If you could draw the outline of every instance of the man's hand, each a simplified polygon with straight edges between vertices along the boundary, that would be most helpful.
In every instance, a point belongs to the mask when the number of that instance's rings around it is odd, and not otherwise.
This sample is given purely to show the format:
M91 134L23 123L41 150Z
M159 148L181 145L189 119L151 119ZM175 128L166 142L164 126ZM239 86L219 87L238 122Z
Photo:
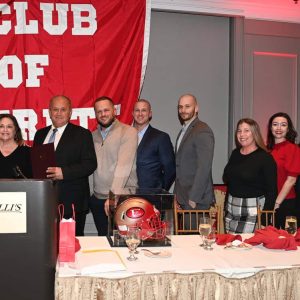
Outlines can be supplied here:
M106 215L109 216L109 210L110 200L108 199L106 199L104 205L104 210Z
M48 178L54 180L63 180L63 176L62 169L59 167L48 167L46 171L47 177Z
M189 206L191 206L194 210L196 207L196 202L195 202L191 200L189 200Z

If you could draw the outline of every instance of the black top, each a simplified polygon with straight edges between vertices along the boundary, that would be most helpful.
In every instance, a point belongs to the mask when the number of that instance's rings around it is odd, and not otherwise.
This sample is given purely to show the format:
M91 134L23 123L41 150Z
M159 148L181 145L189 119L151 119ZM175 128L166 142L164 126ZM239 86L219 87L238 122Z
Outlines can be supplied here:
M264 210L273 209L277 195L277 173L276 164L272 156L261 148L258 149L247 155L240 154L240 149L235 149L232 153L228 162L224 170L223 179L228 186L228 192L233 196L243 198L258 197L264 195L266 200L265 200Z
M3 156L3 155L0 151L0 178L8 178L13 179L18 178L22 178L14 169L18 166L21 171L24 175L25 177L30 178L32 177L31 161L30 156L30 147L26 146L18 146L11 154L7 156Z

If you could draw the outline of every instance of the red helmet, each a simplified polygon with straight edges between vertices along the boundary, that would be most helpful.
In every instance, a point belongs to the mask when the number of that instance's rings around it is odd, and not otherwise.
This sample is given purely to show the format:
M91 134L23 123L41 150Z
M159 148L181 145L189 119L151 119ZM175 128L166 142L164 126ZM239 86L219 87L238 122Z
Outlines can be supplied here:
M133 197L126 200L119 204L116 208L114 217L114 221L121 235L126 235L127 229L130 227L137 227L140 229L141 239L144 240L151 238L152 239L163 239L166 234L166 222L161 221L160 217L160 213L151 203L146 200L142 198L137 197Z

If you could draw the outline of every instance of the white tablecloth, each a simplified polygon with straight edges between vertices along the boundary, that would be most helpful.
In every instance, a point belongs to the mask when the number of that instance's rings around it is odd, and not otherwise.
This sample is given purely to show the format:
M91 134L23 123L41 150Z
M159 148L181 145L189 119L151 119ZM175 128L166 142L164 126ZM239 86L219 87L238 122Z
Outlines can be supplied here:
M111 248L105 237L80 237L81 250L76 255L77 262L81 260L83 250L102 249L111 249L116 250L119 254L126 267L126 271L120 271L105 273L98 273L90 276L106 278L123 278L138 274L176 273L185 274L189 274L201 272L214 272L219 274L228 278L244 278L253 275L262 270L300 267L300 250L295 251L273 250L267 249L262 246L255 246L250 250L224 249L224 246L213 245L214 251L208 251L199 246L200 238L198 235L172 236L172 247L154 247L148 248L154 251L161 250L167 250L171 252L171 257L165 258L157 257L153 258L145 256L141 250L138 256L138 260L133 262L127 261L128 249L124 247L115 247ZM76 264L63 263L57 266L57 277L81 276L76 269Z

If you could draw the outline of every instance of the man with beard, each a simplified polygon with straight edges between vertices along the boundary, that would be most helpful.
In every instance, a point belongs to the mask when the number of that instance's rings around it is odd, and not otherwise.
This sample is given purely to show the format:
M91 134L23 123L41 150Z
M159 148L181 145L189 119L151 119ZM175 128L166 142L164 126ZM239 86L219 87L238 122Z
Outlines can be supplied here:
M198 115L198 106L196 97L190 94L187 94L180 97L178 103L178 114L180 121L183 126L177 138L175 150L176 152L176 169L175 192L177 201L182 209L208 209L214 201L214 197L212 177L212 166L214 147L214 136L212 131L207 124L199 120Z
M109 202L108 198L110 190L117 190L126 187L137 187L136 164L136 155L138 138L136 129L119 121L115 117L116 113L113 101L108 97L104 96L97 99L94 103L94 108L98 126L96 130L92 133L97 158L98 166L93 175L93 194L90 199L89 204L99 236L107 235L107 218L109 211Z

